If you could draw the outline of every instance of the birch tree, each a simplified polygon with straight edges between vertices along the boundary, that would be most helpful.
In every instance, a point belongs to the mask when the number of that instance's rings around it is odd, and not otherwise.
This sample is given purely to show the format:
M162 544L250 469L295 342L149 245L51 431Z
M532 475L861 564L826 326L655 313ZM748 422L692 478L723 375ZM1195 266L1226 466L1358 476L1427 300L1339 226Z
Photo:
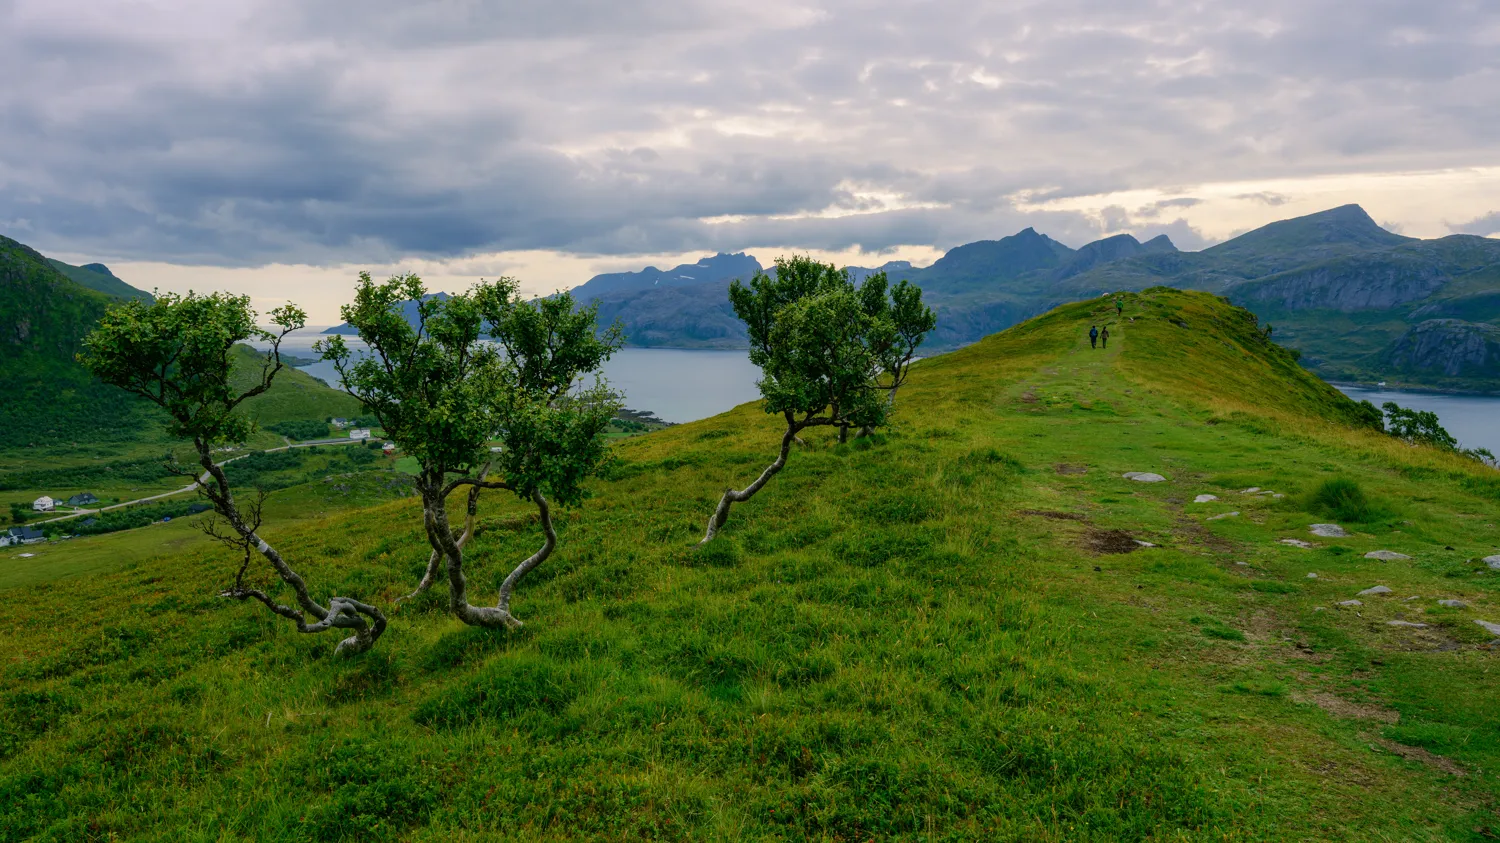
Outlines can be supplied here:
M774 276L757 272L748 285L737 280L731 284L730 299L737 316L745 322L750 341L749 359L763 371L758 384L765 412L782 416L785 426L777 458L745 489L726 489L709 520L702 544L710 543L727 521L731 506L748 500L783 468L801 431L820 426L838 427L842 442L851 426L869 432L884 424L893 408L895 391L905 382L918 347L936 322L931 310L922 304L920 289L903 280L892 289L884 272L873 274L856 288L845 271L804 256L777 259Z
M361 653L372 648L387 626L384 614L374 606L349 597L333 596L323 606L284 555L261 536L263 498L238 499L224 467L214 461L214 448L244 441L253 430L253 422L240 410L246 401L267 391L284 366L278 351L284 336L305 324L305 313L292 304L269 313L273 331L259 328L248 297L217 293L207 296L160 294L151 305L135 300L111 308L85 340L79 360L103 381L147 399L166 412L169 434L191 442L198 466L190 472L222 523L211 521L205 528L210 535L244 553L234 584L221 593L222 597L260 602L274 613L294 622L298 631L309 634L337 628L352 633L336 647L337 654ZM232 368L232 348L251 338L270 345L248 388L236 388ZM294 595L294 605L282 605L269 592L246 583L254 555L259 554Z
M608 454L603 434L619 405L598 376L590 387L581 387L582 377L597 370L623 343L618 327L598 334L595 308L578 309L569 295L528 301L519 297L515 281L503 278L447 299L430 298L416 275L399 276L378 284L362 273L353 303L343 308L343 318L356 328L369 351L359 356L338 335L318 343L317 350L336 367L346 388L377 416L388 437L419 464L416 480L430 552L425 572L411 598L446 578L451 612L463 622L476 626L517 628L523 624L511 611L512 594L522 579L550 556L558 543L551 508L579 505L587 494L583 483L600 469ZM493 606L470 603L464 550L473 536L481 492L487 489L508 490L536 507L544 543L504 578ZM450 496L466 490L462 528L456 531L449 508ZM416 324L409 323L401 311L403 302L416 302Z

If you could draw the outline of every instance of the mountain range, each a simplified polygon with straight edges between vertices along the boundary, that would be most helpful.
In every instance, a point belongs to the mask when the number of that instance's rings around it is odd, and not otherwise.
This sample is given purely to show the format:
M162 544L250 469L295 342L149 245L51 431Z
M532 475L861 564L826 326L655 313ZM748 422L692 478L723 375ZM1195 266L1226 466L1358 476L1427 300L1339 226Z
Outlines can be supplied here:
M1303 363L1327 379L1449 389L1500 391L1500 240L1459 234L1425 241L1384 230L1358 205L1347 205L1311 215L1275 222L1199 252L1182 252L1164 235L1142 243L1129 234L1116 235L1073 249L1030 228L1007 237L957 246L927 268L900 261L877 267L849 267L856 281L877 271L918 284L940 318L928 348L951 350L1071 301L1157 286L1211 291L1249 309L1273 328L1275 340L1304 352ZM632 345L652 347L736 348L745 346L745 331L729 305L727 289L732 279L747 279L763 267L753 256L737 253L717 255L677 267L600 275L571 290L577 300L597 303L602 321L620 320Z

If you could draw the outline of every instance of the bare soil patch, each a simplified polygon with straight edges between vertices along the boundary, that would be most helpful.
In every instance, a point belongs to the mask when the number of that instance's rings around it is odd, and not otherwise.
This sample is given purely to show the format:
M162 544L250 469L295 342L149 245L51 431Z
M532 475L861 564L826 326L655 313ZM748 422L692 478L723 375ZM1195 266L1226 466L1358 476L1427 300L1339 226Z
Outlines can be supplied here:
M1055 511L1033 510L1019 510L1018 514L1029 516L1034 516L1047 518L1057 520L1082 521L1086 520L1086 516L1080 514Z
M1055 464L1054 470L1057 475L1083 475L1087 473L1087 467L1082 465L1064 464Z
M1464 777L1466 773L1462 767L1452 760L1435 754L1423 748L1404 745L1382 738L1376 738L1375 743L1387 750L1405 759L1419 762L1430 768L1442 771L1456 777Z
M1297 702L1311 702L1333 716L1347 719L1370 720L1388 724L1395 724L1399 722L1400 716L1398 712L1377 706L1355 703L1330 693L1319 692L1307 697L1293 697Z
M1120 554L1133 552L1141 547L1130 534L1122 530L1099 530L1095 529L1088 532L1085 537L1086 546L1096 554Z

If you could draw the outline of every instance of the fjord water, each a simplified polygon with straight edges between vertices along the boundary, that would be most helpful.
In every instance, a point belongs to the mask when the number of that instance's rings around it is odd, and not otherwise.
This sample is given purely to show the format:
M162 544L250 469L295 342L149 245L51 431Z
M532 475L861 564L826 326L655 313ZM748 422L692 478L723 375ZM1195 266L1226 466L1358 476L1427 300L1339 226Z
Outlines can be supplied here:
M742 350L709 350L642 348L622 348L603 368L610 385L624 394L627 408L654 413L667 422L684 423L716 415L759 396L755 383L759 373ZM1483 447L1500 454L1500 396L1432 393L1339 386L1340 390L1357 400L1368 400L1378 406L1390 400L1406 408L1436 412L1444 427L1466 447ZM283 343L283 351L306 357L315 356L311 345L323 336L320 329L310 328L290 335ZM336 386L339 378L331 365L320 361L301 370ZM356 352L364 347L358 337L344 337Z
M1338 386L1340 390L1355 400L1367 400L1379 407L1390 401L1406 408L1436 413L1443 427L1458 440L1462 447L1485 448L1500 455L1500 396L1490 395L1451 394Z
M652 412L665 421L683 423L713 416L759 396L755 383L760 371L748 361L745 351L665 349L631 347L619 350L603 368L603 375L612 387L625 395L625 405L632 410ZM305 357L315 357L311 345L323 336L318 329L307 329L288 336L281 346L284 352ZM320 361L300 369L336 387L340 379L330 363ZM345 341L357 352L364 348L358 337L345 336Z

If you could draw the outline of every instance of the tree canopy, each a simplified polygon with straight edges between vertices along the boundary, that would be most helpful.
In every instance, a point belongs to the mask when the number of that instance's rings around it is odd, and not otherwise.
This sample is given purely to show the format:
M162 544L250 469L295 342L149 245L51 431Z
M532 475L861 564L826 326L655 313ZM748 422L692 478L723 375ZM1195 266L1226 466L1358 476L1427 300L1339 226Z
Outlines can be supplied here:
M783 416L786 426L780 456L746 490L727 490L710 521L703 542L710 541L726 521L730 504L747 500L784 466L791 445L803 429L818 426L838 426L841 440L852 426L868 432L886 423L894 403L894 395L908 375L918 347L935 325L935 314L922 303L920 289L904 280L891 287L885 273L875 273L856 287L847 272L804 256L777 259L774 274L757 272L748 283L731 282L730 301L737 315L745 322L750 341L749 359L763 371L758 384L765 412Z
M527 301L519 295L516 282L507 278L478 284L466 294L429 298L419 277L404 274L379 284L363 272L352 304L343 308L344 320L357 329L369 352L357 355L340 335L321 341L316 349L336 366L348 391L373 411L389 437L420 466L417 482L432 550L426 574L413 597L435 582L445 559L452 610L462 621L482 625L520 625L507 608L511 590L523 575L547 558L555 544L548 501L577 506L586 496L584 482L605 462L608 447L601 435L619 406L601 379L586 387L581 377L596 370L622 343L618 327L599 332L594 308L577 308L569 295ZM465 592L462 548L471 536L479 492L485 488L506 489L537 505L546 539L543 549L517 567L503 585L495 608L469 606ZM455 537L448 516L448 495L469 486L468 510L464 530ZM417 302L415 325L400 312L403 302Z

